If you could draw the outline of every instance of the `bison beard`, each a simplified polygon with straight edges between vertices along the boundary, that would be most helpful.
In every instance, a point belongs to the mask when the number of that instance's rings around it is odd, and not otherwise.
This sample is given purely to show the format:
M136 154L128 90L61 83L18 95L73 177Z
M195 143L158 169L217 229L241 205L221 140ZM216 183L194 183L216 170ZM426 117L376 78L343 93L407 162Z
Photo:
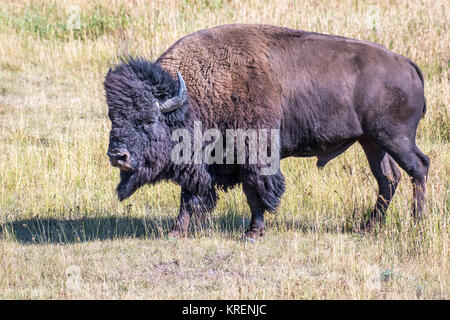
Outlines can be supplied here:
M264 211L275 211L285 190L285 181L281 170L269 176L261 175L259 165L241 164L175 164L169 160L174 143L169 139L174 130L185 129L192 133L195 121L201 121L203 129L215 128L225 135L227 129L249 129L280 130L280 158L316 156L319 169L357 142L361 145L379 186L378 197L366 227L370 231L378 221L382 221L400 179L400 173L397 164L412 178L414 191L413 214L417 219L423 214L425 207L425 191L429 160L417 147L415 139L418 124L425 111L423 76L418 66L408 59L371 42L265 25L224 25L200 31L180 39L153 63L140 59L129 59L110 70L105 81L106 96L112 125L108 154L112 157L122 150L131 159L113 159L112 164L121 167L120 180L117 190L120 201L124 200L145 184L167 179L181 185L180 211L171 233L175 236L186 235L191 215L202 215L213 210L217 202L216 188L227 189L241 183L251 211L251 220L246 234L248 238L255 239L264 234Z
M117 193L120 201L122 201L129 197L140 187L146 183L139 177L139 172L133 171L120 171L120 182L118 186L117 187Z

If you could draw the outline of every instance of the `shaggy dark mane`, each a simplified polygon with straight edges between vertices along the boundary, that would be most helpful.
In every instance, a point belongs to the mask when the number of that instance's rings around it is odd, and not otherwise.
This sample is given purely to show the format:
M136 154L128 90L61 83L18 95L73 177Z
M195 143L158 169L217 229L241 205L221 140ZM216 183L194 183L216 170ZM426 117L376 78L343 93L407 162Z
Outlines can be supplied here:
M153 89L152 93L156 98L160 99L164 99L168 96L173 96L176 92L177 87L177 83L170 75L170 74L163 70L158 64L152 63L145 59L140 57L132 58L134 57L129 57L128 65L130 66L137 76L139 80L143 81Z
M146 90L159 100L164 100L175 94L178 86L176 81L172 78L170 74L162 69L158 64L149 61L141 57L134 57L130 56L122 59L120 64L116 65L110 72L111 74L116 76L116 78L120 77L126 81L130 81L131 74L139 80L143 82ZM105 86L108 86L108 77L105 82Z

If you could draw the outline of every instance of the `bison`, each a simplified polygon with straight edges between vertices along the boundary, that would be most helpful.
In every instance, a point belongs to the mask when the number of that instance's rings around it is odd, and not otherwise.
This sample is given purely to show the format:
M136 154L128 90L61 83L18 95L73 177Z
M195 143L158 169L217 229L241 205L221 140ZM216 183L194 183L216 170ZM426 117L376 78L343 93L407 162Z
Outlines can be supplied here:
M281 159L288 157L316 157L319 168L345 151L356 141L362 146L379 187L377 202L365 226L371 230L384 216L401 176L397 163L412 178L414 194L413 215L418 219L424 211L426 182L430 159L414 143L419 120L425 115L424 81L420 69L414 62L375 43L346 38L267 25L244 25L237 24L219 26L199 31L184 37L176 42L153 63L141 58L128 57L109 71L104 82L111 126L108 154L111 164L120 169L120 182L117 189L119 199L123 200L130 196L141 186L168 179L181 186L181 201L179 213L170 234L177 237L186 235L191 216L203 216L215 208L218 188L226 190L241 183L251 211L251 221L244 235L252 240L264 235L264 213L275 211L285 190L285 180L279 168L271 174L262 174L263 163L212 162L191 162L175 163L171 156L173 149L179 141L171 136L177 130L194 133L196 122L200 122L203 129L215 129L224 134L228 129L257 129L278 130L279 144L277 148L270 148L269 152ZM246 137L245 148L249 149L252 145ZM221 159L223 154L217 153L213 157ZM203 140L202 148L208 144Z

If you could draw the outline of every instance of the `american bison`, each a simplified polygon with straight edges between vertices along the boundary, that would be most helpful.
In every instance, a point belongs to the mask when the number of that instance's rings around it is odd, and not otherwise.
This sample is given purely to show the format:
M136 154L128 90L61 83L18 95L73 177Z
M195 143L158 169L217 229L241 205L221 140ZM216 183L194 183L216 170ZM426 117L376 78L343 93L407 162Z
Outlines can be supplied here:
M169 179L181 186L181 199L180 210L171 232L173 236L185 236L192 215L203 215L213 210L217 202L216 188L227 189L241 183L251 210L251 221L245 235L252 240L264 235L264 212L276 209L285 190L285 182L278 160L286 157L316 157L319 168L348 149L355 142L360 143L380 188L375 207L366 225L370 229L384 216L400 178L400 173L396 163L412 177L414 192L413 217L420 217L424 210L426 184L429 160L416 146L415 137L418 124L425 112L424 86L422 73L415 63L374 43L347 38L266 25L223 25L187 35L176 42L153 63L141 58L130 58L109 70L104 83L109 110L108 114L112 124L108 152L111 164L120 169L120 182L117 189L120 200L129 197L141 186ZM182 139L173 139L173 133L180 130L195 135L195 123L200 123L203 130L215 129L225 136L228 130L273 130L271 136L279 135L279 145L269 146L268 151L278 161L278 165L271 174L263 174L266 163L222 161L226 152L211 152L210 156L221 161L194 161L174 162L173 150ZM247 135L244 146L249 152L252 143ZM224 141L227 146L234 146L237 142ZM201 148L207 148L207 141L201 141ZM192 160L193 154L183 154Z

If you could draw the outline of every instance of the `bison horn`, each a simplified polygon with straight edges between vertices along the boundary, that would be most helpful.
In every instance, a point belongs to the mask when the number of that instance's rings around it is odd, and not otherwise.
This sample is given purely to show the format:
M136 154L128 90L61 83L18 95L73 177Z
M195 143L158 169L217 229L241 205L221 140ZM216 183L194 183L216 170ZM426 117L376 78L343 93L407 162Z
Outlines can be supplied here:
M184 102L187 97L187 89L184 81L180 73L177 71L178 80L179 84L179 87L177 95L169 99L163 103L160 107L161 112L166 113L170 112L182 106Z

